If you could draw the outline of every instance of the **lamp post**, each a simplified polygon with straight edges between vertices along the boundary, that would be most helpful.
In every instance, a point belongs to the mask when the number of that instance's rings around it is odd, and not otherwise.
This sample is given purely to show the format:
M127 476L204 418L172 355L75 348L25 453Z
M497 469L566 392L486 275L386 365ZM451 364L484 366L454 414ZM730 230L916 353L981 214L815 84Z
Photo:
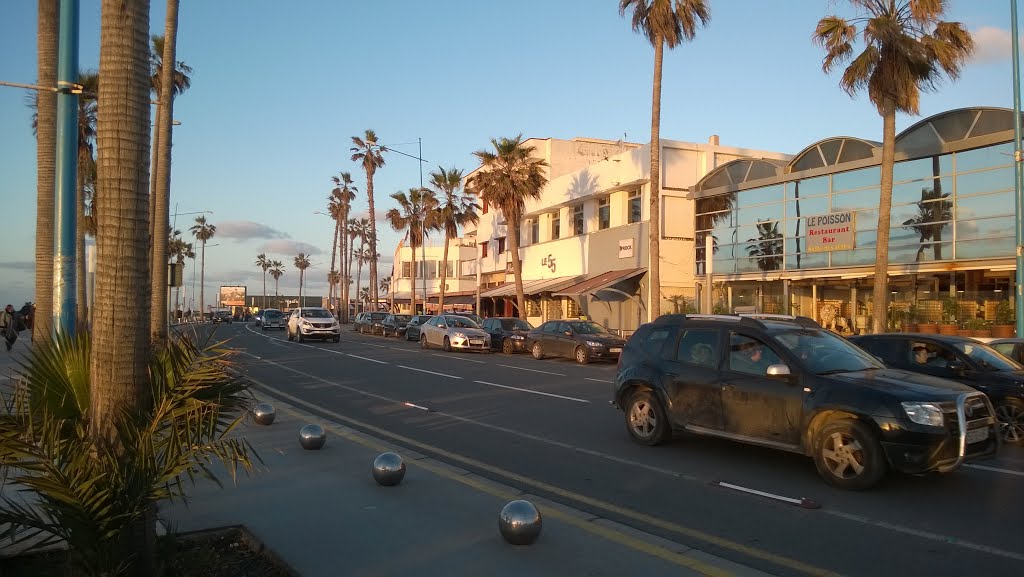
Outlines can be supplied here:
M1016 333L1017 337L1024 336L1024 170L1021 165L1024 158L1021 148L1021 104L1019 66L1019 40L1018 33L1017 0L1011 0L1011 39L1013 75L1014 149L1015 187L1015 200L1016 266L1015 315Z
M423 188L423 175L422 164L426 161L422 157L422 138L417 138L418 150L418 156L413 156L389 147L388 151L393 152L418 160L419 168L419 186L422 192ZM425 262L425 232L424 228L426 215L420 221L421 235L421 262ZM426 313L427 305L426 264L423 265L424 273L422 276L423 304L424 313ZM411 286L411 292L415 293L415 286ZM417 311L410 311L415 315ZM442 265L447 267L447 262Z

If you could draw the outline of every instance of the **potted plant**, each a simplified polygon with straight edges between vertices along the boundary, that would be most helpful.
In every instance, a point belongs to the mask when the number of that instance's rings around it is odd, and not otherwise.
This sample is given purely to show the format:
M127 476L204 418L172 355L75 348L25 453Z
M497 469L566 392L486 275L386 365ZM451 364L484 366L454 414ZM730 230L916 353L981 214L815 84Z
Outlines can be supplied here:
M1006 338L1013 337L1015 332L1014 321L1014 310L1009 300L1001 300L996 308L995 315L995 322L991 329L993 337L1002 338Z
M919 332L918 315L917 304L910 304L905 312L905 330L909 332Z
M958 300L953 297L946 297L942 299L942 322L938 326L938 330L939 334L950 335L954 335L958 334L959 327L956 321L960 315L960 304Z
M992 333L987 322L982 318L974 318L969 320L964 324L970 333L968 336L977 337L991 337Z
M933 322L929 322L927 323L921 323L917 325L917 332L927 334L937 334L939 329L939 325Z

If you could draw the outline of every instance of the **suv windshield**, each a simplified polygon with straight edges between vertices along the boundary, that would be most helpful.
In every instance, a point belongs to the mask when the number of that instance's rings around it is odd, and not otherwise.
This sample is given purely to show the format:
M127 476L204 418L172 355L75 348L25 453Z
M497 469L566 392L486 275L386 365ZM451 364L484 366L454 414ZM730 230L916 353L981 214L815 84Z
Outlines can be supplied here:
M281 311L275 310L267 310L262 313L264 319L276 318L280 318L282 315Z
M311 318L331 318L331 313L325 309L319 308L311 308L309 309L302 309L300 313L300 317Z
M600 324L593 322L573 322L569 324L574 333L579 334L613 334Z
M520 319L505 319L501 321L501 327L505 330L517 330L528 331L534 329L527 321Z
M957 342L951 344L955 349L967 356L978 365L981 370L992 372L1004 372L1021 370L1023 367L1015 362L1003 356L987 345L979 343L965 342Z
M777 340L799 358L806 369L816 374L830 374L884 368L883 364L866 352L828 331L811 329L791 329L771 333Z

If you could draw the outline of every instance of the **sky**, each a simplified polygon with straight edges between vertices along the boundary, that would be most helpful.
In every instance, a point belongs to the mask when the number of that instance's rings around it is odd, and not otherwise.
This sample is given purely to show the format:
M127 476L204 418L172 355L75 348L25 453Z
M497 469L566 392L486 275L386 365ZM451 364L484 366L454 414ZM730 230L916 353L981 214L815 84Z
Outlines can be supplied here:
M172 220L185 235L200 211L219 229L206 250L206 301L220 285L247 285L249 296L263 294L263 271L253 264L259 252L287 264L279 292L297 294L298 273L290 264L299 251L312 255L304 294L326 294L333 223L325 213L333 175L350 171L359 190L354 210L366 215L365 174L350 158L351 137L373 128L382 144L415 157L421 139L424 183L438 166L475 169L474 151L489 148L491 139L512 136L649 141L653 48L618 12L618 0L519 0L512 2L470 0L396 1L312 0L291 4L268 0L180 0L177 57L193 68L191 89L176 99L171 195ZM843 0L711 0L712 21L692 41L664 54L661 138L701 143L718 134L722 145L795 153L816 141L839 135L881 141L881 118L863 93L851 97L838 87L840 72L822 73L822 50L810 40L818 19L830 14L855 16ZM0 246L0 303L34 301L35 145L26 90L0 86L0 200L4 216L4 241ZM898 115L897 132L930 115L966 106L1013 107L1009 3L1004 0L951 0L947 20L962 22L974 35L977 50L957 81L942 80L937 91L922 95L920 117ZM3 0L0 13L0 81L33 84L36 78L36 1ZM402 235L382 221L392 193L419 186L421 171L416 159L391 152L374 178L382 277L390 273L393 250ZM97 71L99 58L100 0L80 0L80 71ZM154 34L164 33L165 2L152 0L150 27ZM185 284L192 284L192 264L186 264Z

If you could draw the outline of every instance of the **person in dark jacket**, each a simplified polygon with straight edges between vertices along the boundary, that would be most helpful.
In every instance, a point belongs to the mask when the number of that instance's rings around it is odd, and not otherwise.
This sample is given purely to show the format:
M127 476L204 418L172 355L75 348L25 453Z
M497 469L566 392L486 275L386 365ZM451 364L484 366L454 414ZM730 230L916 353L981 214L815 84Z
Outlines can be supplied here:
M18 336L18 331L16 313L13 305L8 304L0 316L0 334L2 334L5 340L7 351L11 350Z

